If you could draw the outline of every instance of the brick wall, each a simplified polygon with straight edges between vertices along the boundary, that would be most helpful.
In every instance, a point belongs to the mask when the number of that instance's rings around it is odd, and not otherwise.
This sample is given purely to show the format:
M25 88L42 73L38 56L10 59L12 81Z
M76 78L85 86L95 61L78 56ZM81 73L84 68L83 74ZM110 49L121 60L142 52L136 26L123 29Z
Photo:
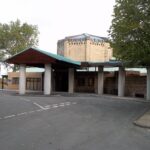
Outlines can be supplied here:
M95 76L96 76L95 72L76 72L75 75L75 84L74 89L75 87L75 92L80 92L91 93L95 93Z
M126 72L125 87L125 96L136 97L145 97L146 95L146 76L140 76L140 74L138 73L134 73ZM77 72L75 76L75 92L86 92L97 93L97 72ZM118 72L114 73L109 73L105 72L104 77L104 94L108 94L117 95L118 93ZM91 82L95 83L93 85L89 83L90 81L90 80L94 80ZM81 79L85 81L82 83Z
M146 97L146 76L134 75L132 75L126 74L125 85L125 96L138 97ZM104 87L104 93L109 94L113 94L117 95L118 87L118 79L117 74L116 76L108 77L105 78Z
M146 97L146 76L127 76L126 79L125 90L125 94L126 96L130 96L135 97L133 96L140 97Z
M62 55L73 60L80 61L107 61L112 58L112 49L110 47L109 43L105 42L93 42L92 40L88 39L82 41L78 40L62 40L58 41L57 46L57 54Z

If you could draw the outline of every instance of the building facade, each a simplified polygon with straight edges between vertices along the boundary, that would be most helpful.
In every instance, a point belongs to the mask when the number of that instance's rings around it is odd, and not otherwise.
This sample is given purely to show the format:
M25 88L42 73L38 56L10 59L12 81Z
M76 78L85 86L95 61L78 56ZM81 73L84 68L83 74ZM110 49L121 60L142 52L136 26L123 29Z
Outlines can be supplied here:
M140 72L132 71L126 71L125 76L125 89L124 94L125 96L146 98L146 74L141 74ZM74 92L81 93L98 93L98 80L97 71L75 71L74 74ZM25 87L26 85L26 90L31 91L43 91L44 82L44 72L26 72L26 80ZM53 92L67 92L68 90L68 71L64 69L62 70L58 70L53 72L52 89ZM104 72L103 94L108 94L117 95L118 93L118 71L114 71L116 72ZM13 90L18 90L19 88L19 72L8 72L8 79L7 86L5 86L6 89Z
M57 44L57 54L58 54L71 59L74 60L84 62L98 62L109 61L112 57L112 48L110 48L110 46L108 42L108 39L104 37L94 36L96 35L84 34L80 34L82 35L70 36L69 36L64 39L58 41Z
M100 95L105 94L114 94L120 96L120 97L125 96L129 96L144 97L148 100L150 100L150 68L147 68L147 76L141 76L141 74L137 73L128 74L125 69L125 67L122 62L118 61L97 61L99 62L91 61L76 61L63 56L54 54L35 48L29 48L6 60L7 63L19 65L19 74L15 74L11 79L9 75L8 78L11 84L18 84L17 88L19 88L19 94L25 94L27 90L39 90L34 87L40 87L39 89L41 89L45 95L50 95L54 91L61 91L70 93L79 92L96 93ZM31 78L26 71L26 67L33 67L44 68L44 72L38 77L32 74ZM105 72L104 68L108 68L117 67L118 69L117 73L112 74L112 73ZM95 68L96 71L90 72L89 68ZM42 74L42 79L41 77Z
M43 81L43 73L41 72L26 72L26 90L41 91L42 91L43 83L42 85ZM8 72L8 77L7 88L13 90L18 90L19 88L19 72Z

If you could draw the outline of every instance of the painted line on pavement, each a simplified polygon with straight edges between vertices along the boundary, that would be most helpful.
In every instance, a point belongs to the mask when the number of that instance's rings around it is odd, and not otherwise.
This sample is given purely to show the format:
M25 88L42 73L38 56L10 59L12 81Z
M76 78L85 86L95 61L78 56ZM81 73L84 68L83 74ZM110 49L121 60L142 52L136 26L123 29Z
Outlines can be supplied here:
M70 105L72 104L69 102L68 101L65 105L69 106Z
M64 105L66 103L60 103L60 105Z
M44 107L39 104L35 102L32 103L41 109L45 109L45 107ZM21 97L20 99L26 101L27 102L31 102L31 100Z
M25 112L17 114L17 116L26 115L27 113L28 112Z
M30 102L31 100L21 97L20 99L25 101Z
M46 109L50 109L51 105L47 105L43 107Z
M35 102L33 104L40 108L41 109L45 109L45 107L44 107L39 104Z
M66 102L64 103L49 105L47 105L44 107L40 105L37 103L32 103L35 105L40 108L40 109L32 111L20 113L16 114L17 115L13 114L8 116L2 117L0 117L0 120L5 119L7 119L15 117L29 114L37 112L45 111L51 109L52 108L56 108L61 107L68 106L72 104L78 104L75 102L70 103L72 102Z
M36 111L30 111L27 113L34 113Z
M37 109L39 110L35 110L38 112L46 110L47 109Z
M72 102L66 102L63 104L68 105L72 104L70 103Z
M72 104L78 104L76 102L72 102Z
M60 107L64 107L65 106L64 102L63 104L59 104Z
M8 115L10 116L5 116L4 119L6 119L11 118L16 116L14 115Z
M54 104L53 103L52 108L58 108L59 107L58 104Z

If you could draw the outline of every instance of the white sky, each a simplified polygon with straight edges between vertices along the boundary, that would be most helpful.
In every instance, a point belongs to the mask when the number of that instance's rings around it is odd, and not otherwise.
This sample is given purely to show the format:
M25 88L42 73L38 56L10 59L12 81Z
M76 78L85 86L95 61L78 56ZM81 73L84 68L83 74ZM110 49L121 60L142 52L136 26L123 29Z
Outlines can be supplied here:
M111 23L112 18L111 16L113 12L113 5L115 4L115 0L0 0L1 7L0 10L0 23L8 23L17 19L21 20L22 23L27 22L28 24L37 25L40 33L39 36L39 48L56 54L57 40L62 39L67 36L75 35L79 34L86 33L92 34L100 36L108 36L108 30Z

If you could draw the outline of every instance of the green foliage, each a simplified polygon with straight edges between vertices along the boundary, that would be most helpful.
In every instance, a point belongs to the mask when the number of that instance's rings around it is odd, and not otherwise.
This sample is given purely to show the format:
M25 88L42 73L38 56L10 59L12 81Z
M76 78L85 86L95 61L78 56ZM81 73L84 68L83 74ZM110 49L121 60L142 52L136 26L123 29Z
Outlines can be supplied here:
M114 51L114 54L117 59L126 62L127 65L134 66L150 66L150 0L116 0L116 3L114 7L114 13L113 17L112 24L109 31L111 38L111 45Z
M5 24L0 23L0 59L2 60L6 58L10 57L14 55L28 47L33 47L37 45L38 43L38 34L39 34L37 26L31 25L30 25L26 23L21 24L20 20L16 20L15 22L12 21L8 24L5 23Z

